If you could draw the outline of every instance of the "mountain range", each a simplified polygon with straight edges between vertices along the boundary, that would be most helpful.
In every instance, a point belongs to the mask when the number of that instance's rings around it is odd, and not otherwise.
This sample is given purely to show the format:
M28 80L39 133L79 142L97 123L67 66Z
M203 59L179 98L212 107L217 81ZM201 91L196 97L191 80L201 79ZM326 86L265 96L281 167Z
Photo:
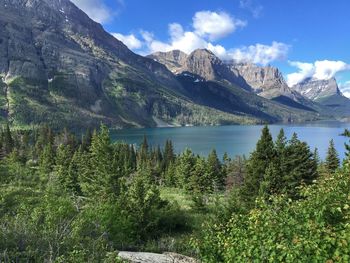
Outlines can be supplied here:
M195 50L190 55L177 50L166 52L158 52L145 57L133 53L121 42L105 31L101 25L93 21L82 11L68 0L0 0L0 110L1 122L8 121L17 126L33 125L45 122L57 127L66 126L80 128L98 125L101 121L115 128L193 125L212 125L252 123L298 122L347 117L350 112L350 100L342 95L334 79L321 80L308 79L294 87L289 87L278 69L269 66L264 67L248 63L237 63L233 61L222 61L212 52L203 49Z

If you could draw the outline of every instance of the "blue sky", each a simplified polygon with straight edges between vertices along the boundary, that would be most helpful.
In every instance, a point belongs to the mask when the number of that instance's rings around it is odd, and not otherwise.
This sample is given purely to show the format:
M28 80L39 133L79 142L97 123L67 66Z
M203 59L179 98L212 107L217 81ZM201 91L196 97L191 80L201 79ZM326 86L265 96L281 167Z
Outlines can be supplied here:
M155 51L165 51L176 48L188 53L197 48L207 48L211 50L223 59L234 59L244 62L252 62L264 65L270 64L279 67L290 84L294 84L308 77L326 79L335 76L345 94L350 96L350 18L349 14L350 6L350 0L226 0L127 0L71 0L95 20L103 24L104 28L126 44L135 52L143 55Z

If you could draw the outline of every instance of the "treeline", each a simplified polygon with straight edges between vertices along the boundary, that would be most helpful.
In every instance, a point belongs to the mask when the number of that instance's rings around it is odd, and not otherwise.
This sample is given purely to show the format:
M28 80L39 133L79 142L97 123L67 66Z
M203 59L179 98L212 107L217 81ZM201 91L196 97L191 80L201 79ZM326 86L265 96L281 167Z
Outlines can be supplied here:
M305 198L303 187L312 185L327 174L334 174L339 167L339 159L332 141L325 162L321 162L316 151L312 151L306 143L302 142L294 135L288 141L282 129L276 141L273 140L268 128L264 128L256 149L248 159L241 157L230 159L226 153L221 161L214 149L206 158L196 155L189 148L180 154L175 154L172 142L168 140L163 148L149 146L146 136L139 147L119 142L111 142L108 128L102 125L98 131L87 130L85 134L77 136L64 129L60 132L54 132L47 125L35 130L13 131L7 125L0 130L0 261L69 262L118 262L116 251L122 249L140 250L149 242L156 242L164 235L173 236L184 233L202 236L200 244L193 241L193 253L210 262L225 261L222 250L217 248L223 244L217 242L211 227L221 222L224 226L233 215L247 215L257 207L256 199L269 203L271 199L277 196L283 196L296 202ZM172 188L180 189L192 197L193 211L205 211L209 205L208 197L216 195L218 203L215 207L213 225L209 225L204 236L191 228L183 210L176 202L170 202L161 198L160 190ZM222 235L222 240L226 240L231 248L231 240ZM204 218L206 214L195 214Z

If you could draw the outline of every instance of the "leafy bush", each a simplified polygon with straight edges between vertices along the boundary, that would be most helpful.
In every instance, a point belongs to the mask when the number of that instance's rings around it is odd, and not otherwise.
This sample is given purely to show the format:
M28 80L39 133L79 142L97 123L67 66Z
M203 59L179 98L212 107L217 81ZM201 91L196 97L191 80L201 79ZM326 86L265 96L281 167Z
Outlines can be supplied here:
M203 262L349 262L350 258L350 186L349 167L331 177L322 179L317 184L301 188L302 200L293 201L284 195L272 196L268 201L258 200L256 208L245 214L233 214L228 224L207 224L200 239L193 240L193 244L198 250Z

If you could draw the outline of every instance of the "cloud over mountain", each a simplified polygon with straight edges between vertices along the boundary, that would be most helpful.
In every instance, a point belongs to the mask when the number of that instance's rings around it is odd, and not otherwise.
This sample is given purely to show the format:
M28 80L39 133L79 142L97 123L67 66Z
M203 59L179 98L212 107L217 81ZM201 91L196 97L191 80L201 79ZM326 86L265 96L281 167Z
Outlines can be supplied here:
M316 61L313 63L307 63L296 61L290 61L289 64L294 67L298 68L298 71L287 75L287 80L289 87L297 84L308 78L313 78L319 80L327 80L334 77L339 72L346 71L350 70L350 65L342 61L321 60L323 61Z
M196 49L208 49L224 60L234 60L238 62L250 62L265 65L277 60L281 60L286 58L289 50L289 45L280 42L274 41L269 45L257 43L257 44L235 48L227 48L217 43L218 40L225 37L246 26L248 22L236 18L225 12L199 11L194 14L191 26L193 30L186 31L180 23L172 23L168 25L168 31L169 37L168 41L161 41L156 38L153 33L146 31L141 31L139 39L135 34L124 35L122 34L112 34L117 38L121 40L132 49L137 52L142 54L153 53L159 51L163 51L180 50L186 53L190 53Z

